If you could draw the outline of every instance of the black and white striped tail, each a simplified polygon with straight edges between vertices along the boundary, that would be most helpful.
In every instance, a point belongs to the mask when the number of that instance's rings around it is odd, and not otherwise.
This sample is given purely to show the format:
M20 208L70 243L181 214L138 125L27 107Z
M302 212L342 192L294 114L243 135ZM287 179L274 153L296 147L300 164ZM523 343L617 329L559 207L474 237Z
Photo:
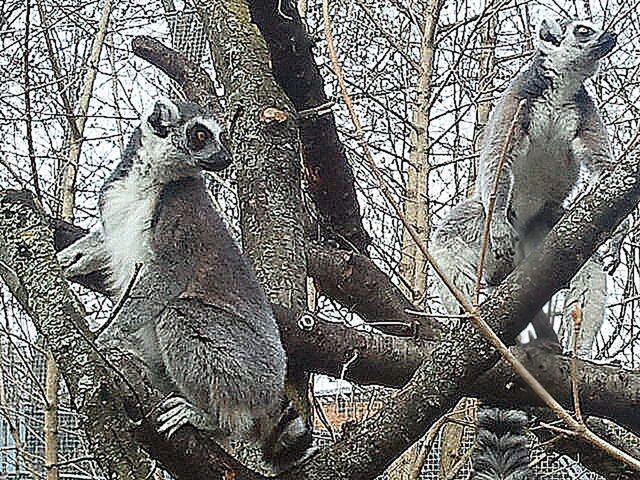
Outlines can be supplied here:
M528 419L525 413L521 411L480 406L478 412L478 429L477 442L473 456L473 472L470 480L529 480L529 446L526 434Z
M264 459L273 465L276 471L283 471L304 460L308 457L315 451L312 446L312 431L305 421L301 418L297 410L288 401L284 406L280 419L264 443L263 448Z

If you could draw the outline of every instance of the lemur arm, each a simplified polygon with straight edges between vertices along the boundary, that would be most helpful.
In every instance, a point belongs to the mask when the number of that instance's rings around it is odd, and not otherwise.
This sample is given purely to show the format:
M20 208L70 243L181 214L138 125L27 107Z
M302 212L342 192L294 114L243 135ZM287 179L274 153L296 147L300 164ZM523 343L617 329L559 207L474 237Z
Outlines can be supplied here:
M579 165L584 166L589 175L589 188L597 188L603 177L607 175L615 168L616 162L613 155L606 129L602 122L600 115L594 104L589 103L584 119L578 134L571 144L571 153ZM622 244L630 224L629 220L625 219L616 230L607 244L607 250L604 260L604 269L612 275L620 263Z
M490 242L492 250L497 258L503 258L512 259L515 254L515 244L517 240L517 232L509 221L509 211L511 207L514 180L513 171L513 166L518 160L527 156L530 144L528 134L526 130L526 122L528 117L527 106L519 107L520 101L515 95L507 94L494 110L490 119L480 155L478 181L478 191L486 214L489 209L492 195L495 189L495 201L490 229ZM504 163L500 169L500 162Z

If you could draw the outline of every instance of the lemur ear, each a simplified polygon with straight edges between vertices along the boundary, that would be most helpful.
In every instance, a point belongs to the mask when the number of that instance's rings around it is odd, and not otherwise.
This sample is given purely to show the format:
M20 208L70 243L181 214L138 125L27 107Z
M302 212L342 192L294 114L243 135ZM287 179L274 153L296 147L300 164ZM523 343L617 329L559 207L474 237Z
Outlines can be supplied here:
M155 103L152 111L147 118L147 122L155 134L164 138L168 135L168 127L176 124L179 119L179 112L178 108L174 103L167 99L158 99Z
M538 48L543 52L547 53L555 47L559 47L561 43L563 35L563 28L555 21L547 19L543 19L538 29Z

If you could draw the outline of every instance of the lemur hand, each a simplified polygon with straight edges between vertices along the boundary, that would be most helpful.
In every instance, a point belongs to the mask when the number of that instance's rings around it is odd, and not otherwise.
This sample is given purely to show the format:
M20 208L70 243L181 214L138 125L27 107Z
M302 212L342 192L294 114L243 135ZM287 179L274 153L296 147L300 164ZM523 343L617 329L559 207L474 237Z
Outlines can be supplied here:
M494 217L490 225L489 239L490 243L489 247L492 251L496 259L503 260L513 261L516 251L516 244L519 238L516 231L506 218Z
M603 268L609 275L613 275L617 269L621 262L622 244L622 239L619 240L613 237L610 241L605 244L604 251L602 256Z
M69 279L75 277L86 275L104 269L107 265L108 260L107 255L103 247L104 241L100 231L94 231L57 253L57 258L63 272L65 278Z

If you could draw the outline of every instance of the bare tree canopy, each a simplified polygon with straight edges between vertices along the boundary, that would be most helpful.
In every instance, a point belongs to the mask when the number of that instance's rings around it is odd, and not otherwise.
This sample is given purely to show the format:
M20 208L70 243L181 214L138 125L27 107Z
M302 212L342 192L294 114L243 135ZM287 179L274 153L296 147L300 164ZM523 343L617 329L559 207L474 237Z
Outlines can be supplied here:
M465 478L473 449L475 400L529 412L537 450L530 467L544 476L543 466L571 456L582 473L549 478L637 479L640 475L640 323L640 245L635 241L640 197L639 10L633 2L456 0L314 1L199 0L142 2L27 0L0 4L1 145L0 166L0 267L3 319L0 323L0 478L101 478L372 479ZM287 357L289 397L306 419L320 427L318 452L286 472L268 472L245 446L218 445L208 433L186 425L169 438L158 432L158 405L164 398L134 356L121 349L100 347L96 339L122 306L110 299L105 263L87 274L66 279L55 255L100 225L99 190L124 153L132 131L157 95L192 101L219 117L234 161L230 169L205 175L211 198L252 266L274 312ZM480 147L491 110L516 74L531 60L541 18L587 18L617 34L617 45L586 85L598 105L611 145L614 165L591 186L583 179L564 206L566 211L536 248L497 286L488 290L479 272L480 302L461 302L460 316L446 312L437 292L438 258L431 255L431 236L451 209L474 192ZM620 224L625 229L620 268L607 279L606 317L589 358L576 358L581 309L571 306L567 286L592 255L603 254ZM335 423L320 398L325 385L335 410L352 401L354 414ZM545 329L559 339L559 344L534 337ZM439 449L439 471L424 464Z

